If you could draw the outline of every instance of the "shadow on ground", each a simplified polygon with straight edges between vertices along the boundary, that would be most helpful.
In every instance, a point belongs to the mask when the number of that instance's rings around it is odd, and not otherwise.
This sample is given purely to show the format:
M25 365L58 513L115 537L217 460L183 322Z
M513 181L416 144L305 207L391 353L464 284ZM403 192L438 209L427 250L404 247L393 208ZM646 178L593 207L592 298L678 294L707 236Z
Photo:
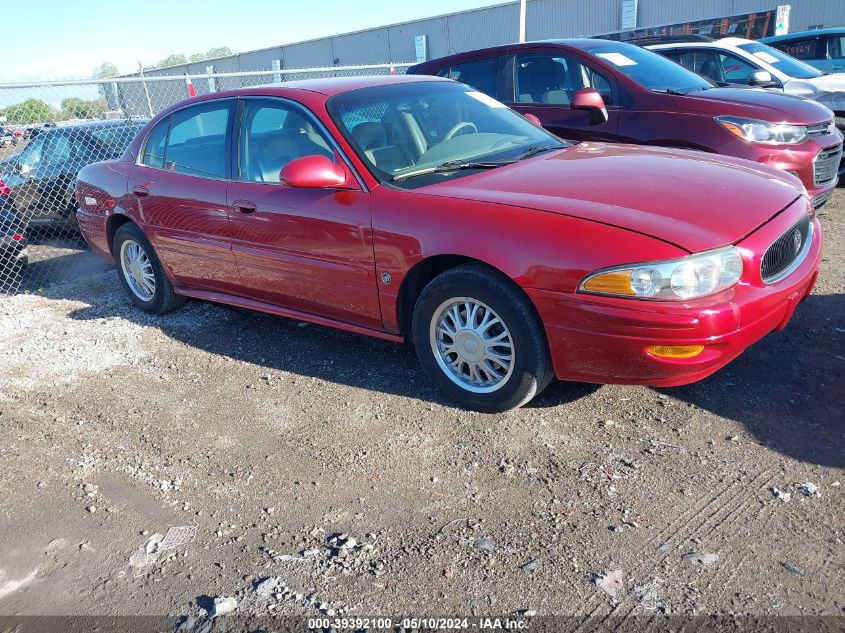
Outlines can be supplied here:
M798 309L784 332L773 332L720 372L693 385L659 391L718 415L743 423L761 444L798 460L828 466L845 467L845 330L845 294L809 297ZM118 315L159 328L171 338L203 350L253 364L377 392L384 392L449 405L423 374L411 345L400 345L319 326L299 324L292 320L224 306L225 317L205 320L177 314L152 317L115 299L120 308L95 304L72 313L72 318L86 320ZM598 385L555 382L528 407L556 407L588 396L600 389ZM185 310L204 310L201 302L190 302Z

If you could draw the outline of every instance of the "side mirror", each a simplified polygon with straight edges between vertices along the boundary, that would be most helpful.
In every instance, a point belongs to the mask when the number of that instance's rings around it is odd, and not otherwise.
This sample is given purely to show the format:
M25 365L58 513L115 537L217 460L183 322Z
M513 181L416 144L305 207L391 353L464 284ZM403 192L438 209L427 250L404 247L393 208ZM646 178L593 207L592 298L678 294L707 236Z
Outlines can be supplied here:
M293 160L284 166L280 172L280 179L281 183L291 187L308 188L343 189L356 188L348 183L353 178L341 162L336 163L324 155L308 155Z
M596 90L592 88L583 88L572 93L571 108L576 109L589 111L591 114L591 124L595 125L608 122L608 115L606 107L601 94Z
M542 124L540 119L536 115L529 113L527 113L523 115L523 117L530 122L538 126L542 127Z
M753 73L749 85L754 86L762 87L766 87L774 85L774 81L771 74L767 71L763 70L758 70Z

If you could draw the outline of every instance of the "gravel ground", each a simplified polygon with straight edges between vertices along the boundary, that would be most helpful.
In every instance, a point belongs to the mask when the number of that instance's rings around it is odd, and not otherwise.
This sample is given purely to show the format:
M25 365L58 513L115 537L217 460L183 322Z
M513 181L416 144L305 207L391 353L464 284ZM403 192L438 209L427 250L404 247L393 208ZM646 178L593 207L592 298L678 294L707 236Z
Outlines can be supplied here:
M199 617L215 607L249 617L281 615L562 615L597 618L670 614L845 617L845 493L845 414L845 190L823 210L827 255L817 288L783 332L772 333L731 365L705 381L678 389L554 384L530 407L494 417L463 411L444 401L424 377L410 348L311 325L196 301L171 316L149 317L129 305L112 270L0 301L0 491L0 615L159 615Z

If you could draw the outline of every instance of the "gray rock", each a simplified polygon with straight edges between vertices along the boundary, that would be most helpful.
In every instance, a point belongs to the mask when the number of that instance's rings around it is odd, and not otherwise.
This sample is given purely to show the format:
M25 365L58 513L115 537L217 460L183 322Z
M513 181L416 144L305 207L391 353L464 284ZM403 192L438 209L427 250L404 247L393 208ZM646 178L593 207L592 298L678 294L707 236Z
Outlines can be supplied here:
M819 491L817 486L811 482L805 482L796 485L798 489L805 497L819 497L822 495Z
M593 574L592 579L593 583L614 600L624 593L625 588L623 571L619 569L609 570Z
M237 599L233 597L216 597L210 613L212 618L231 613L237 609L238 605Z
M254 592L256 596L261 599L268 599L276 593L279 588L279 579L275 577L270 577L263 580L255 587Z
M774 496L779 499L785 503L789 502L791 498L791 493L783 491L776 487L773 487L771 490Z
M489 538L485 537L481 537L474 542L472 546L475 549L485 551L491 554L495 553L496 549L495 543Z
M699 552L692 552L682 555L682 559L688 562L692 562L701 564L707 566L719 561L720 559L719 555L715 553Z

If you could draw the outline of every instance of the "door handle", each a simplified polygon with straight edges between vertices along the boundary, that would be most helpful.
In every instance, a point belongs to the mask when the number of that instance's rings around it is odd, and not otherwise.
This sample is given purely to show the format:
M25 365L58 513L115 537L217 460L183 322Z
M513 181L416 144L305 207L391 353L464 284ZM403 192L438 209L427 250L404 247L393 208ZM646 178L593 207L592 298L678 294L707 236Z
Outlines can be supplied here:
M133 194L137 197L145 197L149 195L149 190L145 187L141 185L137 185L132 189Z
M251 214L257 211L257 205L251 201L243 200L237 200L233 202L232 206L239 211L244 214Z

